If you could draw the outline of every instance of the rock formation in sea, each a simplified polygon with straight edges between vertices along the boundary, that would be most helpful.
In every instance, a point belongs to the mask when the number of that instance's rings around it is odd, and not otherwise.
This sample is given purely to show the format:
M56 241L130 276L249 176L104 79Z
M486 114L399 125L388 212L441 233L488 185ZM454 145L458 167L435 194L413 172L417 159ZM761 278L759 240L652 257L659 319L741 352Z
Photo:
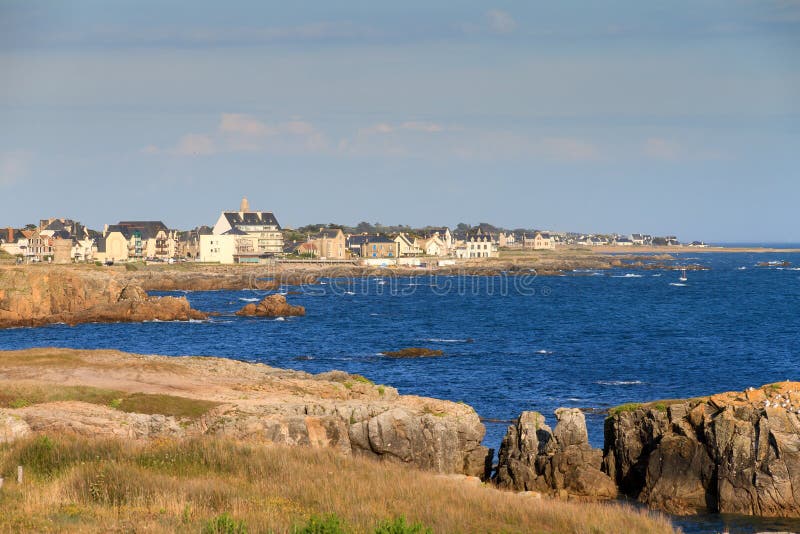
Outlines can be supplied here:
M444 351L437 349L432 349L420 347L409 347L411 348L406 348L395 351L385 351L381 353L388 357L395 358L412 358L431 357L442 356Z
M705 511L768 516L800 517L800 382L783 382L741 392L727 392L706 398L619 407L606 421L604 469L617 483L621 492L653 507L678 515Z
M284 296L279 294L273 294L267 296L257 304L253 303L247 304L240 310L235 313L239 316L270 317L301 316L305 316L305 307L298 305L293 305L289 304Z
M555 412L557 423L554 432L546 425L544 416L537 412L527 411L522 413L515 423L509 427L499 450L499 460L495 481L499 487L521 491L535 491L564 497L571 496L606 499L615 497L617 493L614 481L600 470L602 459L602 451L589 445L584 415L579 409L560 408Z
M186 298L166 297L148 297L146 292L140 287L103 270L54 268L42 267L38 268L13 268L0 271L0 327L31 326L58 323L75 324L89 322L135 322L151 320L160 320L164 321L202 319L207 317L205 313L192 309Z

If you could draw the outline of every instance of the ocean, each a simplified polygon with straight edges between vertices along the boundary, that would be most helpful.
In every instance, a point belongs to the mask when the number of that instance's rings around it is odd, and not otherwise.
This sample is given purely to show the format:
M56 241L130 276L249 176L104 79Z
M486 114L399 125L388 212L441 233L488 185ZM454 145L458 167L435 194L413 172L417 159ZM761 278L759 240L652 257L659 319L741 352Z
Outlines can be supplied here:
M675 263L708 265L708 271L689 271L685 283L679 280L680 272L666 270L622 269L566 273L562 276L473 276L325 279L318 285L284 288L291 303L306 306L307 316L280 320L234 317L234 311L266 294L259 290L155 293L187 296L193 307L222 314L203 323L171 323L57 325L0 331L0 349L15 349L42 346L116 349L147 354L220 356L316 373L340 368L398 388L399 392L468 402L486 422L486 445L497 449L510 421L524 410L538 410L554 425L553 411L560 406L585 409L591 444L602 447L604 410L621 403L692 397L786 380L800 380L800 253L677 253ZM717 531L750 532L772 528L800 530L800 524L714 516L675 520L687 532ZM425 347L443 350L441 358L389 359L380 353L407 347ZM776 262L761 268L759 262Z

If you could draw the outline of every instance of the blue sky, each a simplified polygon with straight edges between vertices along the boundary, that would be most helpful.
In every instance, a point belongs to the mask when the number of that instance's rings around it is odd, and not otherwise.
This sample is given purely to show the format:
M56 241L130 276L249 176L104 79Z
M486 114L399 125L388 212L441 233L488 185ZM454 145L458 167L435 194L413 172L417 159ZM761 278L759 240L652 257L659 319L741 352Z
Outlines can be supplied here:
M213 223L221 210L235 208L244 194L255 209L272 210L287 227L318 222L454 225L460 222L579 231L673 233L686 240L735 241L800 241L797 208L800 185L800 0L533 2L250 2L0 1L0 225L20 225L49 216L71 217L95 227L125 219L160 219L173 228Z

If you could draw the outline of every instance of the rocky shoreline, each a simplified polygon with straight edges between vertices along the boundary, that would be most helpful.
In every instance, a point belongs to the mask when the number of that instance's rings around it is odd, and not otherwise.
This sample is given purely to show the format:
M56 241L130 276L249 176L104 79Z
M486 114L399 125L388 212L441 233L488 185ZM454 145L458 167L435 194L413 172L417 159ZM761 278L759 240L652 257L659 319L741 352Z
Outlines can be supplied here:
M584 500L609 500L624 495L655 509L678 515L715 512L771 517L800 518L800 382L787 382L697 399L625 405L613 409L606 421L604 450L590 447L583 412L570 407L557 410L554 430L538 412L523 412L510 426L500 446L497 465L492 465L493 451L481 445L485 430L476 412L465 404L400 394L392 387L374 384L364 377L333 371L317 375L218 358L144 356L104 350L32 349L0 352L0 442L11 442L31 435L63 432L85 436L147 440L216 437L249 442L334 449L344 455L368 457L446 474L457 474L489 481L497 488L556 498Z

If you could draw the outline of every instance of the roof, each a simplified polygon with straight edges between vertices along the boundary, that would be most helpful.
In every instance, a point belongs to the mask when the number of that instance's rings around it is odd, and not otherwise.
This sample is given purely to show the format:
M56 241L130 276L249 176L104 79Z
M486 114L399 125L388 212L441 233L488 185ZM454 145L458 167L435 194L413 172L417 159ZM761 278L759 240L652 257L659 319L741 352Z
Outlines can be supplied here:
M248 235L248 233L239 229L235 226L233 227L227 231L222 233L222 235Z
M250 211L246 212L222 212L228 222L232 227L239 226L276 226L280 231L281 227L277 220L272 212L255 212Z
M359 235L353 235L348 238L347 243L348 247L361 246L359 245L370 243L395 243L392 239L384 235L372 234L363 234Z
M168 229L164 223L160 221L122 221L117 224L109 226L108 232L118 231L122 233L126 238L130 238L137 231L142 239L148 239L155 238L159 231L163 231L168 232Z
M336 229L323 229L312 237L315 239L320 239L322 238L333 239L337 238L342 229L334 228Z

